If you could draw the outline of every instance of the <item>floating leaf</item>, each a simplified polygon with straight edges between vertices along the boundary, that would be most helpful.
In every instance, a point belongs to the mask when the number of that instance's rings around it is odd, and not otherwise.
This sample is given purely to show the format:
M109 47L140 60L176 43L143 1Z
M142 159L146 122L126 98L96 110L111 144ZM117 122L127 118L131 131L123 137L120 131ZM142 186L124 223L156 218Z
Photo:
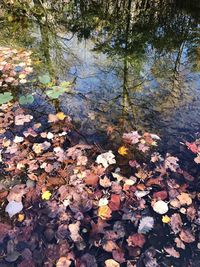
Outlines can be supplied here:
M12 100L13 98L12 94L9 92L4 92L6 93L1 93L0 96L0 105L4 104Z
M71 90L71 84L68 82L66 82L64 86L54 86L50 89L46 91L47 96L52 99L58 99L60 95L61 96L63 93L67 92L70 92Z
M45 74L38 77L38 78L41 83L45 85L49 84L51 82L51 78L50 78L49 74Z
M19 103L22 105L31 104L34 102L34 98L30 93L29 95L23 96L22 95L19 99Z

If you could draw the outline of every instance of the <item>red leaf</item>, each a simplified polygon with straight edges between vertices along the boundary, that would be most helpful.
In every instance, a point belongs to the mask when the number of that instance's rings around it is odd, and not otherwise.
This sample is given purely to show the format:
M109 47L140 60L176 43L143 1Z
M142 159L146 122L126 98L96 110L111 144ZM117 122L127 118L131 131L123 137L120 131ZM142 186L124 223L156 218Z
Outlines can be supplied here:
M194 142L192 143L186 142L186 144L189 150L190 150L194 153L197 153L198 151L198 147Z
M111 198L109 202L109 206L112 211L116 211L120 209L120 196L115 194L112 194Z
M154 193L153 196L153 198L160 200L165 200L168 196L167 192L163 190L164 191L159 191Z

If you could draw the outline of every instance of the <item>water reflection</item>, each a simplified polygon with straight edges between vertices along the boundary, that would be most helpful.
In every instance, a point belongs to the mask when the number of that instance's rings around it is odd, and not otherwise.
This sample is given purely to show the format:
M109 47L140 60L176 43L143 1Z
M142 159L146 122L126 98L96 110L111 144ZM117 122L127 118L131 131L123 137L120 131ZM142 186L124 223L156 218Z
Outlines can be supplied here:
M108 126L116 126L119 132L128 131L134 129L152 131L167 136L165 143L170 149L174 145L175 137L180 139L185 138L199 130L200 98L199 93L200 71L200 26L199 21L200 7L198 1L158 1L148 0L144 1L130 0L125 1L119 0L77 1L23 1L23 5L15 1L4 1L1 11L0 35L2 44L32 48L34 52L35 62L35 67L38 73L49 72L54 80L72 80L77 94L63 96L55 107L70 114L79 124L83 133L93 138L101 131L106 132ZM21 88L22 92L28 89Z

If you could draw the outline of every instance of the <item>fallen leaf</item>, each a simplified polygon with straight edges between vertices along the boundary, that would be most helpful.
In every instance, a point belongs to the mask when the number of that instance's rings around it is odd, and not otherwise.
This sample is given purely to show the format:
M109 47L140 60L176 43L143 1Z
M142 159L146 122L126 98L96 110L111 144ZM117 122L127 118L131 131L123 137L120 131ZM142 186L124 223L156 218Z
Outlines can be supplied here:
M109 206L112 211L116 211L120 209L120 206L121 200L120 196L116 194L112 194L111 197L110 201L109 202Z
M143 234L145 234L152 230L154 226L154 221L153 217L147 216L145 217L143 217L140 221L138 229L138 233Z
M142 248L146 241L145 237L144 235L139 233L136 233L128 237L127 241L128 245L129 246L138 247Z
M176 234L181 231L183 224L181 217L178 213L175 213L171 216L170 221L170 225L174 233Z
M168 224L170 221L171 220L169 216L165 215L163 216L162 217L162 222L166 224Z
M188 206L192 204L192 199L188 193L181 193L181 194L177 196L177 198L179 201L181 205L188 205Z
M47 201L51 198L51 194L52 195L50 191L46 191L42 193L42 198L43 200L47 200Z
M56 267L70 267L71 263L71 259L70 261L67 257L63 257L59 258L59 259L56 263Z
M182 229L179 235L179 236L182 241L186 243L191 243L195 241L195 237L191 232L191 231L187 229Z
M128 154L128 148L124 146L120 146L122 147L119 147L118 152L120 155L124 156Z
M180 253L177 251L172 247L164 247L164 249L168 254L169 255L175 258L180 258Z
M101 219L106 220L111 218L112 211L111 210L109 207L109 206L106 205L104 206L99 207L98 211L98 215Z
M120 264L114 260L113 259L109 259L105 261L105 266L108 267L120 267Z
M169 205L165 202L161 200L158 201L153 204L153 210L157 213L162 215L163 214L167 213L169 209L168 206Z
M10 218L14 216L14 215L18 213L23 209L23 205L22 202L20 202L12 201L8 203L6 207L5 211L9 214Z
M107 168L109 165L114 164L116 163L115 156L112 152L113 151L109 151L105 153L103 153L97 156L96 163L98 164L102 164L104 168Z

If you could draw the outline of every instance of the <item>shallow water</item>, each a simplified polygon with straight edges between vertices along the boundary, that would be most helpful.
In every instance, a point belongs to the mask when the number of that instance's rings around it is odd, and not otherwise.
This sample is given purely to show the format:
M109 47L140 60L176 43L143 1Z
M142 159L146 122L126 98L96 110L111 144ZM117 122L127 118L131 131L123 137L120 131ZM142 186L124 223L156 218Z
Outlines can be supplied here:
M71 1L63 5L56 4L42 7L37 1L33 6L5 6L1 8L0 39L0 44L4 46L20 47L33 50L34 66L35 72L39 74L48 72L52 78L58 81L68 80L73 82L74 89L72 94L66 94L55 103L47 103L44 94L44 90L39 89L39 86L31 85L13 89L17 96L31 92L35 92L35 101L29 108L45 113L61 110L71 115L78 125L82 133L92 142L98 142L104 145L107 141L106 134L108 127L116 127L119 137L121 133L134 129L153 132L162 136L165 149L171 152L177 148L180 141L190 139L199 131L200 97L200 8L198 1L138 1L131 0L123 1L91 1Z

